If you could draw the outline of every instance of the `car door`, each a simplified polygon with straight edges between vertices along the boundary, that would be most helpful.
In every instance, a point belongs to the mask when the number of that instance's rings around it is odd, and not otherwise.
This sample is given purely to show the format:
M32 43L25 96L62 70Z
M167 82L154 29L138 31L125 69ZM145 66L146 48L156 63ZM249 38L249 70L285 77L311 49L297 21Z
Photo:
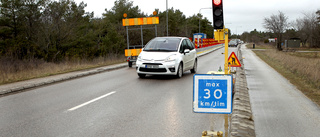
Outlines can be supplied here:
M191 59L192 61L191 66L193 67L195 59L197 58L197 53L195 47L195 46L188 38L187 41L189 48L190 46Z
M183 63L183 69L186 70L188 69L189 65L188 61L191 59L188 58L188 54L190 53L184 53L184 50L187 49L188 49L187 41L186 40L182 40L180 48L180 51L178 52L180 52Z
M197 55L196 52L195 48L192 42L188 39L186 39L188 45L190 50L190 54L189 52L190 56L190 69L192 69Z
M192 62L192 56L191 49L189 45L187 40L189 39L184 39L183 41L184 49L189 49L190 51L191 52L187 53L184 54L185 58L185 70L191 69L192 65L193 65Z

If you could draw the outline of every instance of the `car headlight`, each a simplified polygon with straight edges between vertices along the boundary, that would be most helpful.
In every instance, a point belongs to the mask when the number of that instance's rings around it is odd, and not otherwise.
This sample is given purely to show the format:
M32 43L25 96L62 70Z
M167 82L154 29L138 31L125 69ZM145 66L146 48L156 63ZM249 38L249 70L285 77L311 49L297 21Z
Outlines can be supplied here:
M142 61L142 57L139 55L137 59L138 61Z
M168 62L175 61L176 60L176 56L174 55L169 56L168 59L167 57L165 61Z

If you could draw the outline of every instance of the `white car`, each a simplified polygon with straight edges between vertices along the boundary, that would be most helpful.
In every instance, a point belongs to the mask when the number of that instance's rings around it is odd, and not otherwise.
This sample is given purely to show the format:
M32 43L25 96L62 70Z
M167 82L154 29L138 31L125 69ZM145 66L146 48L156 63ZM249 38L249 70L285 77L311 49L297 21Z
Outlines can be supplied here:
M181 78L184 72L189 70L193 73L196 73L197 69L197 57L196 50L194 45L188 38L184 37L156 37L148 42L146 46L143 49L141 53L140 53L136 62L136 69L139 77L142 78L147 75L175 75L179 78Z

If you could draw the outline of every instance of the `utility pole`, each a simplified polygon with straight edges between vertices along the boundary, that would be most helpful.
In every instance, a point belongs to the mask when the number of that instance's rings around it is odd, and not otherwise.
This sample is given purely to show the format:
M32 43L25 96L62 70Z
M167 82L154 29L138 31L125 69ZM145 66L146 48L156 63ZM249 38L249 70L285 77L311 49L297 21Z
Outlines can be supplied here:
M166 0L166 17L167 31L167 37L168 35L168 0Z
M200 20L202 19L200 15L199 22L199 27L198 40L198 47L199 45L199 41L200 27ZM213 9L209 7L210 8L200 8L199 13L200 14L201 14L201 10L204 9ZM213 33L214 33L214 32L213 31Z

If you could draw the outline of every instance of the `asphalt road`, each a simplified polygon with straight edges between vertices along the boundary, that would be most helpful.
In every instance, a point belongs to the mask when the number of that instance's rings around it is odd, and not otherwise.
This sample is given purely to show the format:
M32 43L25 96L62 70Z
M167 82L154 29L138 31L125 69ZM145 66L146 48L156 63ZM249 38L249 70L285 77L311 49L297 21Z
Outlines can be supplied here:
M189 71L184 73L183 77L179 79L168 76L150 76L144 79L139 79L134 68L124 68L115 70L50 85L6 96L0 98L0 136L6 137L11 136L104 136L112 137L113 136L174 136L191 136L189 137L201 136L202 131L211 129L224 131L224 115L218 115L193 113L192 108L192 101L193 75ZM224 57L224 47L218 50L199 58L198 65L198 74L204 74L210 71L217 71L220 65L223 69ZM230 48L230 51L235 51L237 48Z
M286 79L260 59L250 50L243 46L242 49L242 56L245 57L244 61L245 71L247 79L249 91L250 99L252 106L253 117L255 126L255 129L257 137L267 137L271 136L276 137L300 137L304 136L311 137L320 137L320 108L316 105Z

